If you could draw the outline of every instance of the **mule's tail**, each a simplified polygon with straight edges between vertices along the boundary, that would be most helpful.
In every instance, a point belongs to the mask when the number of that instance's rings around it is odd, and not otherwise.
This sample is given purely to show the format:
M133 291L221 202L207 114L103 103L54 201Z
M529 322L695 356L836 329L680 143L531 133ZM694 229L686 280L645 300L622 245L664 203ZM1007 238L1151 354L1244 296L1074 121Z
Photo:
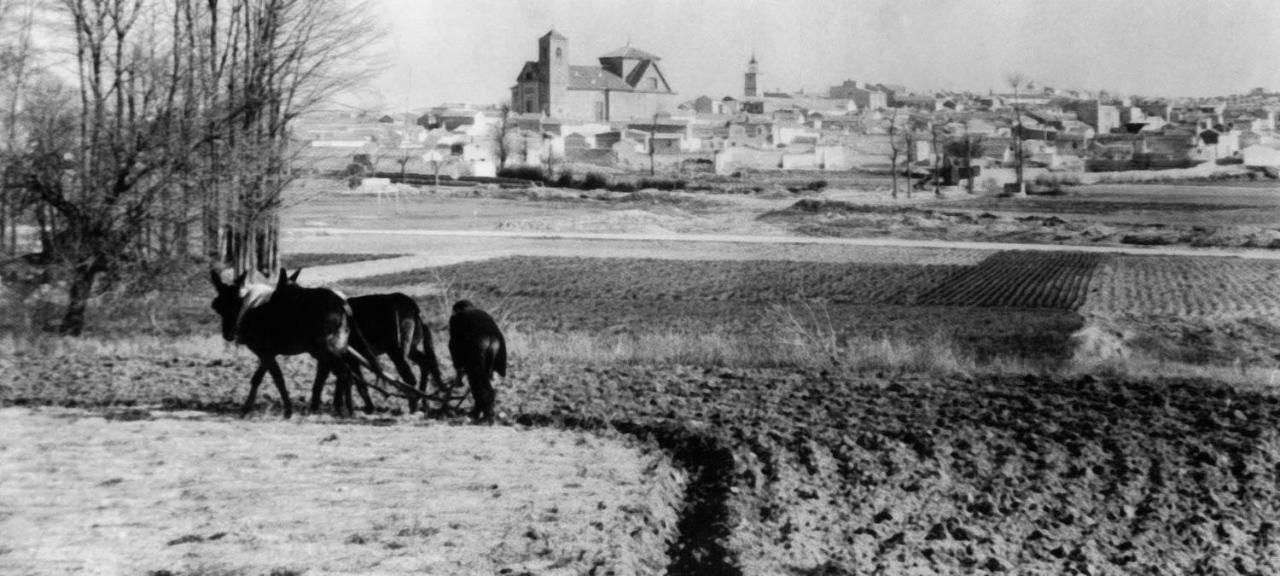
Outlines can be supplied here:
M480 339L482 368L486 376L495 372L505 377L506 367L506 359L505 344L502 339L491 336L486 336Z
M422 378L424 383L429 373L433 381L436 389L443 389L443 380L438 359L436 355L431 331L420 308L417 313L419 326L422 332L421 345L422 349L421 352L424 358L423 369L427 374L423 374Z

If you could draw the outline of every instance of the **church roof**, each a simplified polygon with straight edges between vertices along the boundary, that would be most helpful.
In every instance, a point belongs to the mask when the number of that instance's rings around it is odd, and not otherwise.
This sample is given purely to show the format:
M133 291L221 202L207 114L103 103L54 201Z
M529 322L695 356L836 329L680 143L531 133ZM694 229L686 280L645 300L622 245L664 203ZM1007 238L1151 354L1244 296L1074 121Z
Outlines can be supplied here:
M569 88L581 90L611 90L630 91L634 89L624 79L598 66L584 66L572 65L570 69L570 77Z
M600 57L601 59L612 58L636 59L647 60L660 60L660 58L648 52L634 48L629 45L619 48Z
M629 86L636 86L644 76L644 75L648 70L652 62L647 60L645 60L637 64L625 80Z
M554 29L550 29L542 38L550 37L558 39L565 39L567 38Z

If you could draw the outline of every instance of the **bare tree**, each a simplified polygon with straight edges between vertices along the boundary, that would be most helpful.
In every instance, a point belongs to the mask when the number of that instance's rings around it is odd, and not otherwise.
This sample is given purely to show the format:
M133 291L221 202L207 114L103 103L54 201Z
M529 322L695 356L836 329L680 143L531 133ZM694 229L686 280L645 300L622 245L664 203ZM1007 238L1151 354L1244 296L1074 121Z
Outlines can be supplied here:
M899 157L903 151L904 143L899 140L899 132L898 121L899 108L891 108L888 117L888 137L890 150L891 168L891 196L894 200L898 198L898 161Z
M502 170L505 166L509 156L513 152L509 138L515 124L511 117L512 112L510 104L504 102L499 109L499 117L492 127L491 138L497 159L496 170Z
M930 120L929 127L933 157L933 175L934 193L936 197L941 197L941 172L946 150L942 144L950 134L950 127L952 120L947 113L937 113Z
M144 272L169 258L187 256L194 235L191 224L204 218L199 231L206 253L243 271L276 265L280 196L290 180L289 122L308 107L361 79L341 66L364 50L363 12L341 0L58 0L58 16L70 46L74 77L70 98L49 98L23 116L32 137L23 161L31 188L49 214L37 211L37 218L54 230L49 243L70 273L68 306L60 330L73 335L83 331L88 300L100 276L115 277L132 269Z
M68 305L59 330L76 335L84 329L86 305L100 274L118 272L128 264L144 262L153 256L149 234L166 192L194 150L182 123L190 121L181 108L186 95L170 44L172 30L164 29L141 0L126 2L111 0L63 0L61 7L72 32L76 69L75 100L58 102L38 113L39 128L30 160L32 188L60 220L55 253L70 271Z
M451 151L441 147L441 141L445 134L443 131L433 133L429 133L424 143L425 149L423 159L431 169L434 177L433 192L439 192L440 177L440 173L443 168L454 161Z
M1023 172L1024 168L1022 139L1023 135L1023 128L1021 114L1020 90L1030 84L1028 77L1023 73L1016 71L1006 75L1006 82L1014 89L1014 105L1015 119L1014 136L1015 142L1016 182L1019 195L1025 195L1026 191Z
M968 194L974 194L974 172L972 163L973 159L981 157L983 153L983 137L975 136L966 132L962 138L954 139L946 144L946 152L949 157L961 159L966 176Z
M0 129L4 135L0 146L0 249L7 247L10 254L17 253L17 226L19 215L29 200L23 193L23 189L13 184L19 178L15 172L23 146L19 118L29 88L39 74L36 68L38 54L34 47L33 36L38 5L34 0L0 0L0 106L4 107L0 115Z

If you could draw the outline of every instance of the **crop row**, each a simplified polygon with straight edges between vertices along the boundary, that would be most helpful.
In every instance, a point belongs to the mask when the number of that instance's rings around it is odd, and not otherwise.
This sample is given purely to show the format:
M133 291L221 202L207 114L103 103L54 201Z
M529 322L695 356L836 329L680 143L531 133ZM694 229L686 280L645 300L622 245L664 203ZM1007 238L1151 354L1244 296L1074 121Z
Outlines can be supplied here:
M866 264L776 261L700 261L653 259L555 257L531 257L517 256L477 263L467 263L353 282L355 286L395 285L429 283L445 284L458 293L495 298L515 297L596 300L783 302L798 299L813 299L845 304L910 303L916 296L966 267L947 265Z
M1107 256L1092 253L1058 252L1006 251L995 254L977 265L961 269L918 298L915 303L926 305L1043 308L1074 310L1085 304L1091 277Z
M1280 316L1280 262L1231 258L1138 256L1116 258L1097 279L1089 309L1104 314L1163 315L1208 318L1236 318L1250 316Z

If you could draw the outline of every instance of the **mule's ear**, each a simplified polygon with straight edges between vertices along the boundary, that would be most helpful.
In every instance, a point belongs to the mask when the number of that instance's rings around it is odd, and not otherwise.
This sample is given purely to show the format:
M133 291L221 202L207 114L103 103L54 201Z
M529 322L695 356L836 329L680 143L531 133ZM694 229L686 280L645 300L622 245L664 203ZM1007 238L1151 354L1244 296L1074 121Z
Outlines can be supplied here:
M289 281L296 284L299 276L303 268L299 268L289 276Z
M210 278L212 283L215 287L220 289L224 287L220 271L215 269L210 269Z

